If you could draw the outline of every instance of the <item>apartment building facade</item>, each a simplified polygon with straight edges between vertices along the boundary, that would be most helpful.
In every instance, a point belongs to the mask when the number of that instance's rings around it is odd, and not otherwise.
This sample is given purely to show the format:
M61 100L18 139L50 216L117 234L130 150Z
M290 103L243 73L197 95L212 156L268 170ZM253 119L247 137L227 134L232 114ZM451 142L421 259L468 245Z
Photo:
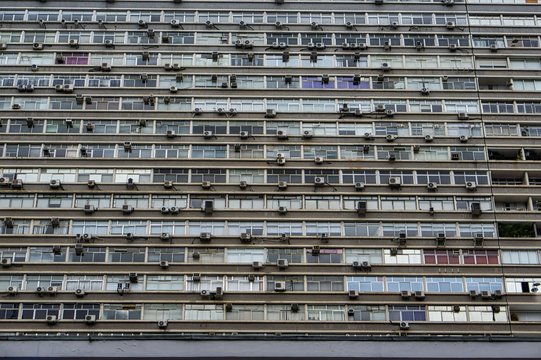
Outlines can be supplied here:
M414 336L538 336L541 328L541 303L537 291L541 282L541 107L540 6L531 0L499 1L302 1L34 1L0 2L0 134L0 258L0 334L118 334Z

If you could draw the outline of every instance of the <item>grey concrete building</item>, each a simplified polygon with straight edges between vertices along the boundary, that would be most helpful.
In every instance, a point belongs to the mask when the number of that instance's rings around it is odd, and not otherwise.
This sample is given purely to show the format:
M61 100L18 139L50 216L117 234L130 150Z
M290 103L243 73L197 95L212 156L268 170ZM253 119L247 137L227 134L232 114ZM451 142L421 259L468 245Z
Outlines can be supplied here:
M536 0L324 1L285 0L237 1L173 0L26 1L0 1L0 296L0 336L42 339L55 334L72 337L167 336L291 337L306 336L427 338L460 337L509 339L539 337L541 328L541 298L536 294L541 282L541 106L540 7Z

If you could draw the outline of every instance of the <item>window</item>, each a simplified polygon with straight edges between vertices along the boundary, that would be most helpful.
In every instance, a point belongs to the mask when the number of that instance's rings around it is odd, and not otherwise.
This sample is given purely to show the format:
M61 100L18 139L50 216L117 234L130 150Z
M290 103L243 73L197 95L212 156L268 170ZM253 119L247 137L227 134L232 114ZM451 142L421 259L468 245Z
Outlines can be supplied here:
M184 275L147 275L146 284L146 291L180 291L184 290Z
M183 310L181 304L145 304L143 314L143 320L151 320L155 321L170 320L183 320Z
M502 263L505 264L518 264L516 265L522 264L526 265L533 264L539 264L539 254L537 250L502 250Z
M386 311L385 306L371 305L356 305L354 306L350 306L348 307L350 311L353 310L353 315L349 320L360 321L385 321L386 317Z
M226 320L246 321L263 320L264 318L264 305L248 305L234 304L231 310L226 313Z
M250 264L257 261L264 263L266 259L265 249L257 249L253 248L251 249L227 249L227 263L248 263Z
M507 322L507 312L505 306L498 306L499 311L495 311L496 307L490 306L468 306L468 314L470 322Z
M49 316L56 316L58 319L60 312L60 304L36 304L26 303L22 305L22 320L45 320Z
M384 264L422 264L422 251L414 249L397 249L396 255L391 254L390 250L386 249L384 251Z
M252 278L248 276L227 276L226 281L226 290L229 291L255 292L262 292L263 290L264 281L262 276L256 276Z
M460 293L464 292L463 278L453 277L426 277L425 281L426 281L426 292L447 293Z
M307 320L324 321L344 321L345 319L344 306L338 305L308 305L307 308L308 317Z
M303 263L303 257L304 249L298 248L267 248L267 262L272 263L276 263L278 259L286 259L290 263Z
M185 320L197 321L206 320L224 320L224 312L223 305L218 305L210 304L206 305L202 304L185 304Z
M141 318L142 306L139 304L103 304L103 320L140 320Z
M378 249L345 249L345 261L348 265L356 261L358 262L362 262L366 261L370 264L381 264L383 261L382 255L382 251Z
M321 264L328 263L343 263L342 257L343 249L334 249L324 248L326 249L321 249L314 251L310 249L307 252L306 258L308 263L317 263Z
M291 305L272 305L268 304L267 307L267 320L272 321L305 321L305 314L304 305L299 305L299 311L294 312Z
M100 304L63 304L62 319L67 320L85 320L85 317L89 315L94 315L99 320L100 308Z
M286 286L286 290L291 291L304 291L304 276L288 276L268 275L267 278L267 291L274 291L276 282L285 282Z
M457 306L427 306L428 314L428 321L433 322L467 322L467 314L465 306L459 306L458 311L454 308Z
M334 291L344 291L344 280L343 276L307 276L307 291L325 292Z
M486 291L493 292L496 290L503 290L502 278L481 277L479 278L470 277L466 277L466 291L476 290L477 292Z
M409 322L416 321L426 321L426 315L425 306L389 306L389 320L398 322L403 321Z
M347 277L347 291L355 290L361 292L384 292L384 281L383 277L359 276Z
M148 248L148 262L159 262L163 261L174 262L180 263L185 261L184 258L184 254L185 248L181 247L170 247L166 248Z
M390 276L386 276L387 290L388 292L392 292L411 291L409 292L418 291L423 291L423 281L422 277L412 277Z
M19 303L1 303L0 306L0 320L14 320L18 319L19 313Z
M68 275L66 278L66 290L70 291L74 291L80 289L86 291L99 291L103 290L103 276L85 275Z
M461 253L457 250L440 250L426 249L423 251L424 257L424 264L460 264L460 259L459 254Z

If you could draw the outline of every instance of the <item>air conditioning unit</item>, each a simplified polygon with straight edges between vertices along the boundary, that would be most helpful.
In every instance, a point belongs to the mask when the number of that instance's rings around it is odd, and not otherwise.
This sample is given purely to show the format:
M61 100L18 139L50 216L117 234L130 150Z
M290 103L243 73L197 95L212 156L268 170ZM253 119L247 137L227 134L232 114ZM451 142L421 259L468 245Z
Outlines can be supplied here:
M242 243L250 243L252 241L252 237L251 233L241 233L240 235L240 239Z
M410 326L408 322L402 321L399 324L399 328L402 330L409 330Z
M286 164L286 159L284 158L277 158L276 161L277 165L280 165L281 166Z
M365 184L361 182L356 182L354 186L356 191L361 191L365 189Z
M358 201L357 204L356 211L358 215L366 215L367 211L367 202L365 201Z
M171 241L172 239L172 235L170 233L164 232L160 234L160 240L163 241Z
M258 261L254 261L252 264L252 268L257 269L255 270L260 269L264 267L264 264L262 262Z
M7 289L8 295L13 296L17 294L18 294L18 288L15 286L9 286Z
M210 242L212 238L212 237L211 233L207 232L202 232L199 237L200 241L205 242Z
M365 133L364 134L364 139L367 140L371 140L373 139L373 135L371 133L367 132Z
M411 296L412 295L410 291L406 290L404 290L400 292L402 299L409 299Z
M484 290L482 291L481 291L480 295L482 299L490 299L491 297L491 292L489 291Z
M170 212L170 214L174 215L178 215L180 213L180 209L181 208L177 207L174 206L169 208Z
M265 114L265 118L275 118L277 115L277 113L275 109L267 109Z
M10 179L6 177L0 177L0 186L5 187L9 186L10 184Z
M491 44L490 47L489 46L491 52L496 52L498 51L498 47L497 44Z
M274 283L274 291L281 292L286 291L286 282L284 281L278 281Z
M417 300L423 300L425 299L425 295L423 291L415 291L414 294L414 298Z
M222 287L217 287L215 291L211 293L212 296L214 300L221 300L223 297L224 292Z
M462 143L467 143L469 139L468 136L464 135L462 135L459 137L459 141Z
M163 269L167 269L169 266L169 262L167 261L160 261L160 267Z
M33 44L32 46L33 50L42 50L44 49L44 45L41 43L36 43L38 42L34 43Z
M469 181L467 182L466 182L465 186L467 190L473 191L477 189L477 184L475 182Z
M170 209L171 208L167 207L163 206L165 207L161 207L161 214L168 214L170 213Z
M282 140L287 139L288 139L288 135L286 131L282 130L277 130L276 134L277 138Z
M112 70L111 66L107 63L102 63L100 67L101 71L108 72Z
M315 157L314 160L315 164L316 164L320 165L324 163L324 158L322 157Z
M355 299L359 297L359 292L356 290L349 290L348 293L348 297L351 299Z
M456 52L458 50L458 46L455 44L450 44L448 47L450 52Z
M451 160L456 161L460 160L460 154L458 153L451 153Z
M134 207L126 204L123 204L121 210L123 214L130 214L134 212Z
M214 211L214 201L212 200L205 200L204 202L203 200L201 211L208 215L209 215L213 213Z
M1 262L1 266L4 267L10 267L12 264L12 260L9 258L2 258L0 261Z
M473 216L480 216L482 212L481 208L481 204L478 202L472 202L471 205L471 212Z
M437 246L444 246L446 241L446 238L445 233L440 233L436 236L436 240Z
M428 188L426 189L433 191L437 190L438 186L437 183L433 182L429 182L426 187Z
M136 273L129 273L129 282L132 283L138 283L138 274Z
M382 63L380 67L382 71L387 72L391 70L391 66L387 63ZM388 45L388 49L390 49L390 45Z
M453 21L448 21L446 24L446 28L450 30L452 30L456 28L456 23Z
M468 113L462 112L460 113L458 113L457 116L459 120L468 120L469 118L469 117Z
M17 103L16 103L12 105L12 110L19 110L21 109L21 105Z
M51 179L49 183L49 187L52 189L60 189L62 187L61 182L60 180L56 179Z
M96 323L96 315L86 315L85 318L85 322L90 325L92 325Z
M325 185L326 182L324 177L323 177L318 176L314 178L314 185L319 186Z
M157 324L158 328L162 329L166 329L168 326L168 321L166 320L159 320Z
M313 135L313 131L309 130L304 130L302 136L305 139L309 139L313 138L314 134Z
M280 181L278 184L278 189L281 190L286 190L288 187L288 183L284 181Z
M214 135L212 131L204 131L203 133L203 137L206 139L211 139L215 136Z
M390 177L388 181L388 185L392 187L400 187L401 185L401 178L399 177Z
M397 135L391 134L387 134L385 138L387 142L391 142L395 141L398 137Z
M75 296L80 298L85 296L86 294L86 292L82 289L79 288L75 290Z
M50 315L46 316L46 321L49 325L53 325L57 323L57 316L55 315Z
M47 287L47 294L51 295L55 295L58 291L58 287L54 286L51 286Z
M287 214L288 211L286 207L282 206L281 206L278 208L278 212L283 215Z
M208 190L212 188L212 183L209 181L203 181L201 185L202 188L206 190Z
M243 190L248 188L248 184L247 181L240 181L239 185L240 189L244 189Z
M477 291L478 290L470 290L469 292L469 296L472 298L474 298L478 296L479 295Z
M166 133L166 137L169 138L175 138L176 136L176 132L173 130L167 130Z
M277 267L280 269L286 269L288 266L288 260L286 259L277 259Z

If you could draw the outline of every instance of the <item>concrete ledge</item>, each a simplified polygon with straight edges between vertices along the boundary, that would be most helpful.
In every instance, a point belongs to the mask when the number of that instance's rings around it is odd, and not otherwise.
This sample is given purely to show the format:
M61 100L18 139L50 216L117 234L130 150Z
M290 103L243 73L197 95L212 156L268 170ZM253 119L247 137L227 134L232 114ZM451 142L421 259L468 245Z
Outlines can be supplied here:
M296 338L284 339L271 338L264 340L254 338L248 339L239 337L208 339L208 337L172 337L168 339L155 339L145 336L122 339L118 337L86 338L56 336L42 337L34 339L26 337L0 337L0 357L9 358L75 358L80 360L86 358L125 358L212 359L292 359L330 358L335 359L467 359L539 359L541 352L541 343L538 339L494 338L476 338L460 340L449 338L427 340L427 338L399 338L393 337L375 338L338 338L334 340L327 337Z

